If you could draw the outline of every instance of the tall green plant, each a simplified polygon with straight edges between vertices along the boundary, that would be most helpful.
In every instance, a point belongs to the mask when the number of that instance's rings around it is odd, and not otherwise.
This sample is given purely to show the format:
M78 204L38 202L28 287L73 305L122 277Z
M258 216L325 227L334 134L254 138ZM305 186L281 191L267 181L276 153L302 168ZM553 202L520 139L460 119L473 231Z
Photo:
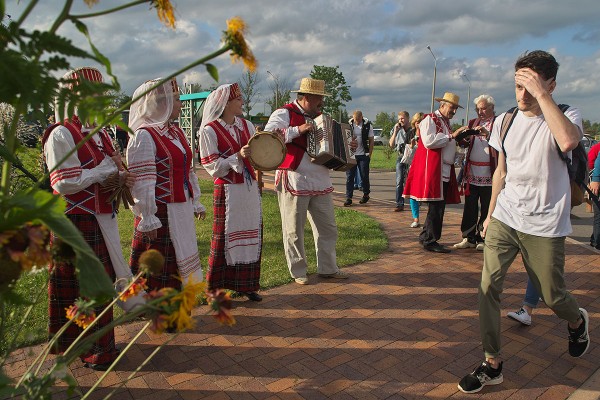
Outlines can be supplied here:
M59 14L47 31L26 29L26 22L35 12L40 0L31 0L27 2L21 15L13 19L6 18L6 0L0 0L0 102L12 106L12 117L1 119L0 157L2 164L0 179L0 279L0 304L22 300L12 292L11 283L33 265L44 266L50 257L47 230L51 230L74 250L75 256L74 262L79 281L81 295L100 304L115 297L113 285L102 265L77 229L65 216L66 205L63 199L39 188L51 171L21 190L13 187L11 172L14 167L25 168L16 154L20 144L17 138L17 129L22 117L32 110L38 110L37 120L45 120L43 116L52 112L49 105L55 103L58 110L65 115L73 115L75 110L82 121L96 121L96 127L65 158L72 154L103 127L113 123L127 129L120 117L122 111L128 108L137 98L119 101L120 86L109 61L94 44L84 20L118 12L131 7L144 4L156 9L160 21L175 29L174 9L169 0L134 0L113 8L82 14L73 14L72 9L74 0L63 0ZM227 28L223 33L223 43L219 49L174 72L157 83L155 87L193 67L203 64L214 80L218 82L218 69L208 61L229 51L233 61L242 61L249 70L255 70L256 62L244 39L246 25L240 18L235 17L227 21ZM103 66L108 83L81 82L75 91L68 88L69 81L57 77L60 71L72 69L70 61L73 57ZM83 49L74 45L71 40L58 34L58 28L71 22L87 40L89 49ZM84 0L89 7L95 6L99 0ZM0 389L8 383L0 372ZM4 364L7 353L0 355L0 366ZM4 317L0 312L0 335L3 327Z

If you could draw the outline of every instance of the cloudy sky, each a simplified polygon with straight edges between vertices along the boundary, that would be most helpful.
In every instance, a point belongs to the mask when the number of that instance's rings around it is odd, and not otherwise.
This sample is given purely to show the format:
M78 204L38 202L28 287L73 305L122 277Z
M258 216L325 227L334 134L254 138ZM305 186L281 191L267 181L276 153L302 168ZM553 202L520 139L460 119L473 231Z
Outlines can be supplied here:
M469 82L460 76L465 73L471 83L470 119L475 117L472 100L481 93L491 94L496 100L496 109L499 113L514 105L513 65L516 58L526 50L542 49L552 52L560 63L555 100L581 108L584 119L600 122L600 3L596 0L488 0L482 1L388 0L305 0L301 1L263 0L232 1L228 0L175 0L177 27L174 31L159 24L155 11L143 5L108 16L86 20L95 44L110 60L124 92L130 95L141 82L168 74L218 48L227 19L238 15L248 23L250 31L247 39L259 62L261 100L270 97L274 79L267 71L296 90L301 77L309 75L313 65L338 66L349 84L352 100L347 105L347 110L362 109L367 117L372 118L379 112L396 112L403 109L413 112L430 110L434 60L426 46L430 46L437 59L436 96L442 96L445 91L453 91L461 97L461 104L466 107ZM40 2L27 21L29 27L47 28L58 11L57 0ZM220 84L239 80L244 71L242 64L231 64L229 57L225 55L212 62L219 68ZM202 68L197 68L177 78L181 82L197 82L207 87L215 83ZM67 23L58 31L86 49L86 42L71 24ZM7 12L16 20L28 1L7 0ZM116 0L101 0L91 11L96 11L124 3ZM90 12L81 0L75 0L77 12ZM260 99L252 111L263 112L265 107ZM464 111L458 113L453 122L459 122L465 116ZM72 60L73 66L81 66L81 60Z

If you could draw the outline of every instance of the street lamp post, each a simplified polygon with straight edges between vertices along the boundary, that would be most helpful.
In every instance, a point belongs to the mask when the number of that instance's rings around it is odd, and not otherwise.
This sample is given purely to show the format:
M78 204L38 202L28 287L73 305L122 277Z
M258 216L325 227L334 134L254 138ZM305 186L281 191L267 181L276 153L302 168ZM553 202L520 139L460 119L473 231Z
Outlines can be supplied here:
M429 112L433 113L434 108L435 88L436 84L437 66L437 59L434 54L430 46L425 47L429 50L433 57L434 61L434 67L433 82L432 86L431 107L431 111Z
M278 78L273 74L269 71L267 70L266 72L274 79L275 85L275 91L276 89L275 96L275 104L273 108L275 111L278 107L278 99L279 87Z
M461 76L462 77L468 82L468 97L467 101L465 119L467 124L469 120L468 113L469 115L470 96L471 82L466 73L462 73Z

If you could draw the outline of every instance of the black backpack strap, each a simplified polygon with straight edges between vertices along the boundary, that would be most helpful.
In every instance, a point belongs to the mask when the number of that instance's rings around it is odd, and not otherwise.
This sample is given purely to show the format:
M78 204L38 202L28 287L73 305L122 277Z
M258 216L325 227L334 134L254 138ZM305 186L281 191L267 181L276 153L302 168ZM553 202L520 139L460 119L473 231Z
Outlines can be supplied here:
M501 148L503 153L506 159L506 151L504 145L507 133L511 126L516 116L518 111L517 107L513 107L506 112L503 119L500 132L500 136Z

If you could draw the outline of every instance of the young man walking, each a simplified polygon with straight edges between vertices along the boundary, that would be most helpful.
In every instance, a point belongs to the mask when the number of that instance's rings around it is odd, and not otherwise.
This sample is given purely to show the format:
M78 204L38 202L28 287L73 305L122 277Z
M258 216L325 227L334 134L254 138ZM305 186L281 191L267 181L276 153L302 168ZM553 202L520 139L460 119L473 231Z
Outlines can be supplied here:
M484 259L479 295L480 330L485 359L472 373L465 376L457 386L464 393L478 393L484 386L500 384L503 380L500 352L500 296L505 275L520 250L529 277L549 308L560 318L568 322L568 351L572 357L580 357L589 349L588 314L566 289L563 275L565 260L565 238L572 230L570 219L570 185L567 165L558 152L569 152L577 146L582 136L582 119L579 111L571 106L563 113L551 96L555 89L558 64L551 54L540 50L522 55L515 64L515 90L518 110L510 127L501 138L504 114L499 116L493 127L490 143L499 153L499 161L493 177L491 202L482 234L485 238Z

